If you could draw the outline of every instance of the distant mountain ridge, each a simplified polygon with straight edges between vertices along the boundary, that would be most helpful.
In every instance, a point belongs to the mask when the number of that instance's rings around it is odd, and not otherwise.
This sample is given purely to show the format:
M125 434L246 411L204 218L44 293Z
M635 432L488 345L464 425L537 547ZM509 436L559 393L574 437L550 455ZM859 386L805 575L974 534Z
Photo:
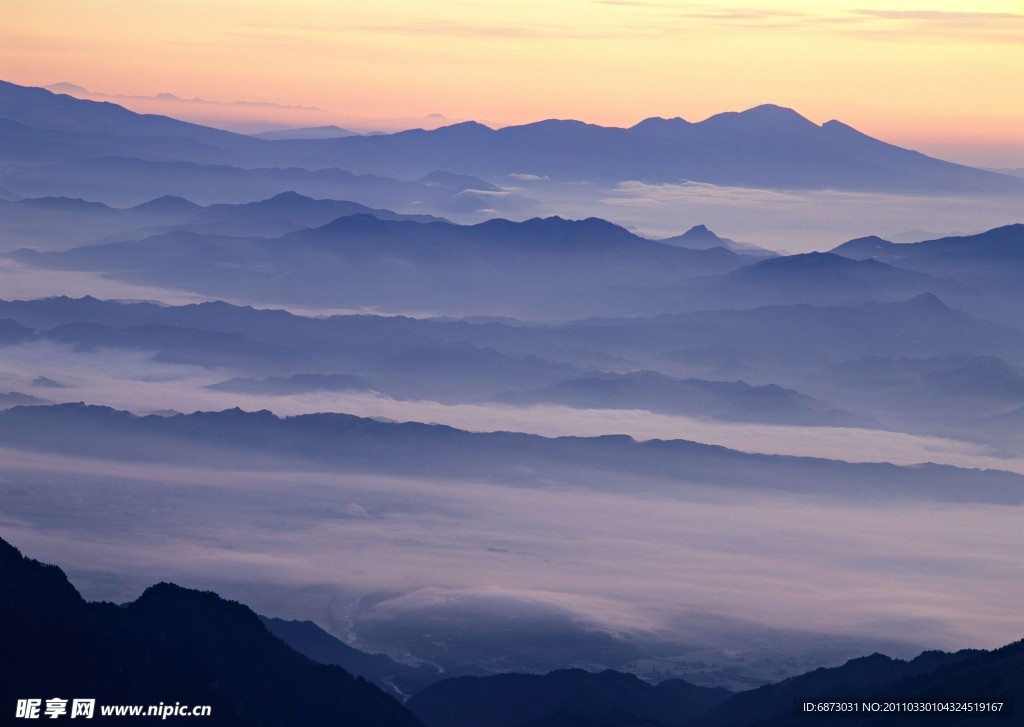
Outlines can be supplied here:
M901 191L1024 192L1024 180L950 163L873 139L836 120L818 126L792 110L768 104L743 111L718 114L696 124L677 119L647 119L627 129L604 127L572 120L548 120L494 130L476 122L463 122L431 131L413 130L389 134L322 139L263 140L160 117L138 115L113 104L86 101L0 81L0 115L11 142L0 148L7 157L67 158L71 149L79 156L126 155L155 161L172 159L192 162L321 168L329 163L356 172L417 178L438 169L486 177L525 173L561 180L680 182L686 180L722 185L770 188Z
M960 502L969 501L1017 504L1024 502L1024 476L997 470L978 471L933 464L905 467L882 463L857 464L817 458L750 454L684 440L637 441L625 435L551 438L512 432L475 433L444 425L384 422L346 414L322 413L279 418L269 411L247 412L238 409L171 416L136 416L128 412L80 403L30 407L18 406L0 412L0 444L80 456L161 462L211 462L244 453L250 463L316 469L327 465L337 470L502 480L528 487L540 486L559 474L587 472L587 487L613 490L621 486L621 473L642 474L659 481L645 486L678 488L682 481L738 488L770 488L843 497L850 494ZM146 442L145 448L131 445L132 441Z
M1024 326L1020 311L1024 303L1024 287L1020 284L1024 276L1024 224L1017 223L994 228L977 234L946 237L913 243L895 243L876 237L859 238L842 244L833 249L831 253L851 260L877 262L953 281L963 285L975 287L991 298L998 296L1004 311L1000 319L1020 327Z
M0 200L0 213L5 234L0 247L26 242L39 251L67 249L83 244L139 238L163 232L182 231L267 237L289 233L303 228L320 226L341 217L365 213L380 219L426 222L447 221L443 218L425 214L403 215L388 209L376 208L348 200L317 199L288 190L264 199L237 204L219 203L203 206L179 196L166 194L129 207L114 207L104 203L62 196L32 197L14 201Z
M271 140L306 139L313 139L336 138L354 135L359 133L334 125L327 126L290 128L260 132L251 135L257 138Z
M441 166L466 173L492 177L514 173L527 173L563 181L579 180L673 182L688 180L726 186L808 189L1011 191L1024 191L1024 186L1013 178L945 162L871 138L836 120L817 126L791 109L766 104L741 112L722 113L698 123L651 118L627 129L603 127L571 120L549 120L494 130L473 121L429 131L413 130L390 135L336 139L325 143L346 155L350 168L410 175Z
M198 216L194 228L149 236L143 239L81 247L66 252L45 253L23 250L13 254L18 260L39 266L117 272L164 286L182 286L212 297L248 296L258 287L266 301L353 308L371 306L384 310L426 310L445 314L496 313L526 309L541 311L548 317L565 317L564 306L571 306L569 317L585 311L587 300L609 288L629 297L623 307L645 304L642 292L632 292L627 286L671 285L703 275L729 272L759 259L737 254L722 247L694 251L645 239L602 219L567 220L559 217L533 218L518 223L498 217L475 225L458 225L442 221L422 222L402 216L386 219L367 213L349 214L317 227L266 238L252 236L273 228L263 223L255 205L224 211L231 219L247 221L231 225L227 235L205 233L224 229L213 211L206 226ZM279 197L262 204L291 207Z

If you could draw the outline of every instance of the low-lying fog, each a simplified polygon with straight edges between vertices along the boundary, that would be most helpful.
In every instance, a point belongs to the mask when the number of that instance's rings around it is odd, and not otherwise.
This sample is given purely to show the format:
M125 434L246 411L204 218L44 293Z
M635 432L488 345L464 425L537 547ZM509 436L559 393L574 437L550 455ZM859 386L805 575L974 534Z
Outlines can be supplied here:
M829 250L850 239L872 235L899 242L913 242L958 234L971 234L1020 221L1022 195L924 195L823 190L776 190L717 186L704 183L653 184L642 181L629 181L610 186L591 182L558 183L526 174L488 181L503 185L506 194L525 198L522 204L511 208L437 209L396 201L388 207L405 214L435 213L459 224L475 224L498 216L518 221L555 215L571 219L601 217L641 235L657 239L674 236L702 223L721 236L778 251L793 253ZM88 291L81 288L83 277L65 277L66 288L50 284L50 293L33 288L36 271L18 273L6 260L0 262L0 282L4 282L5 297L34 297L51 294L93 294L103 298L140 296L123 293L125 284L107 280L106 287L89 284ZM44 236L35 239L25 234L8 234L0 240L0 254L22 247L41 249L60 249L109 240L108 230L82 217L73 244L59 244ZM134 233L122 233L123 239L142 239L155 231L141 229Z
M330 411L372 417L445 424L470 431L519 431L549 436L627 434L637 439L685 439L750 452L820 457L855 462L885 461L900 464L931 462L970 468L1001 469L1024 474L1024 457L996 457L985 445L946 438L880 430L833 427L788 426L721 422L635 410L609 409L581 409L556 405L514 406L495 404L446 404L430 401L395 400L373 392L322 392L273 396L204 389L235 374L231 371L157 362L148 352L97 350L91 353L73 352L71 347L50 342L39 342L6 348L4 370L0 372L0 392L19 391L58 403L84 401L142 414L173 409L184 413L239 407L248 411L267 409L281 416ZM39 377L61 384L60 388L32 384Z
M106 276L101 273L86 271L70 271L31 267L16 261L0 257L0 290L6 300L27 300L59 296L77 297L92 296L101 299L148 301L169 305L183 305L205 302L210 297L188 291L134 283ZM320 316L358 314L382 314L377 310L369 307L356 309L320 307L314 309L293 305L279 305L275 303L272 308L287 310L297 315ZM264 301L220 296L221 300L237 305L249 305L255 307L267 307ZM438 314L432 311L393 311L386 314L416 317L430 317Z
M570 218L601 217L648 237L659 238L677 235L697 224L704 224L722 237L791 253L828 250L848 240L873 234L897 242L912 242L959 234L970 234L1019 221L1023 199L1018 195L917 195L804 190L764 190L687 182L676 184L651 184L640 181L624 182L609 188L591 184L562 184L520 178L499 181L519 193L539 201L534 214L556 214Z
M877 505L774 493L732 492L690 487L673 495L589 490L585 483L559 482L528 492L500 484L329 473L224 469L123 463L5 450L0 453L0 531L31 557L63 566L88 599L129 600L148 584L164 580L215 590L269 615L314 620L365 649L455 662L476 628L483 634L499 621L506 641L528 641L557 627L562 637L579 636L573 663L593 666L626 665L637 659L653 659L674 673L688 673L697 652L706 663L740 665L755 682L759 666L754 654L782 628L798 661L785 662L777 648L771 668L791 672L880 649L906 656L921 648L992 647L1019 637L1024 584L1019 507L886 501ZM566 659L554 646L535 659ZM538 661L540 668L568 665Z

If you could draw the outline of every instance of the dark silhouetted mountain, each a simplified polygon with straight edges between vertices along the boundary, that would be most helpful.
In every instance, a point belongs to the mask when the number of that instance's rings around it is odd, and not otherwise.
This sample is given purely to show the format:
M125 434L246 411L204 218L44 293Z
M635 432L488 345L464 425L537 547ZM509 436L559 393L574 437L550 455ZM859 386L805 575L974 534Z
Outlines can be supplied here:
M940 714L923 712L899 714L897 721L901 724L926 725L943 724L974 725L1012 722L1020 717L1013 714L1024 694L1024 640L990 652L969 650L953 653L925 652L911 661L892 659L879 654L852 660L840 667L818 670L736 695L692 722L693 727L740 727L758 725L769 727L798 724L821 724L821 714L794 715L794 702L855 702L859 704L876 702L1005 702L1003 714L996 716L987 713L957 712ZM842 725L880 725L894 722L892 716L857 712L829 715L828 723Z
M573 669L556 671L545 675L503 674L486 677L458 677L441 681L416 694L406 705L429 727L521 727L538 724L567 725L582 717L593 721L581 723L604 725L654 724L678 727L730 697L732 693L722 688L699 687L680 680L670 680L655 686L642 681L635 676L609 670L596 673Z
M680 235L660 240L662 243L690 249L709 249L715 247L722 247L738 254L744 254L759 257L775 257L778 253L747 243L742 243L720 237L703 225L697 225Z
M290 621L274 618L260 617L267 629L297 651L319 663L337 665L354 675L365 678L389 693L403 699L438 681L442 677L436 668L426 665L414 667L399 663L382 654L370 654L353 648L328 633L311 621Z
M93 457L175 463L224 462L243 457L250 466L283 466L314 470L393 473L429 477L483 478L527 486L541 486L559 476L593 489L621 489L624 472L630 475L630 487L677 490L688 483L815 493L837 497L863 497L1018 504L1024 502L1024 476L993 470L978 471L933 464L904 467L887 464L853 464L824 459L746 454L720 447L679 440L638 442L627 436L549 438L508 432L472 433L440 425L384 422L341 414L316 414L279 418L267 411L247 413L237 409L167 417L133 415L104 407L65 404L46 407L16 407L0 412L0 441L5 445Z
M165 582L148 588L137 600L121 608L110 603L85 603L59 568L26 558L10 544L0 539L0 622L4 633L5 658L0 661L0 692L6 704L35 695L96 699L96 715L105 704L167 704L210 705L216 725L286 725L331 724L371 727L418 725L417 719L383 691L337 667L315 664L269 633L254 613L239 603L223 600L213 593L188 590Z
M333 125L324 126L280 129L251 134L257 138L271 140L306 139L324 139L358 135L358 133Z

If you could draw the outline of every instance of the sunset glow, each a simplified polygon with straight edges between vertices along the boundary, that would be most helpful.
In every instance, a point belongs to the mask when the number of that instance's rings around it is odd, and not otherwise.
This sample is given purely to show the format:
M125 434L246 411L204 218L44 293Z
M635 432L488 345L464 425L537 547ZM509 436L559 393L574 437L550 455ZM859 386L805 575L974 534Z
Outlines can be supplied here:
M876 2L738 2L696 3L648 0L572 0L565 2L453 2L270 0L262 3L153 0L139 5L105 0L90 2L6 2L0 61L4 78L27 86L69 82L106 94L149 96L161 93L219 101L260 101L320 108L315 121L420 117L430 113L503 125L554 117L628 126L647 116L680 116L695 121L713 114L769 102L791 107L819 123L836 117L874 136L966 162L991 166L1024 166L1024 95L1018 91L1024 72L1024 18L1019 1L993 0L986 2Z

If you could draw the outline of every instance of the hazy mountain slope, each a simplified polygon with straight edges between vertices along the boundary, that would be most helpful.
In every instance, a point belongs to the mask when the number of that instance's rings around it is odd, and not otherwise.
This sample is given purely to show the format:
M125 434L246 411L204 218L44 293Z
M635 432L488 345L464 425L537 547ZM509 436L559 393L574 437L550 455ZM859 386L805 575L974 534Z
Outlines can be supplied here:
M930 295L901 302L838 307L776 306L745 310L705 311L649 318L592 320L554 326L374 316L305 317L278 310L259 310L220 303L174 306L64 298L0 303L0 339L12 345L40 340L63 341L85 351L103 346L156 353L160 360L207 366L227 365L219 390L270 396L369 387L396 397L454 402L497 400L521 404L546 401L585 407L634 408L728 420L877 426L994 442L1011 433L992 419L1021 402L1017 396L1024 359L1024 334L956 311ZM11 386L26 392L29 380Z
M732 301L735 306L772 305L803 303L825 305L850 301L876 300L881 301L906 299L926 292L944 297L967 293L961 286L946 280L888 265L875 260L856 261L828 253L809 253L773 258L733 273L715 287L720 299Z
M374 683L387 692L401 698L406 698L440 679L441 675L436 668L426 665L414 667L399 663L382 654L369 654L353 648L331 635L310 621L291 621L275 618L260 617L268 630L300 653L319 663L337 665L354 675L362 677Z
M531 311L542 317L570 317L587 311L586 299L580 300L579 292L601 294L609 288L675 283L701 275L731 271L754 260L719 248L704 251L681 249L635 236L622 228L598 219L571 221L555 217L517 223L501 219L465 226L442 222L422 223L358 215L343 217L315 229L299 231L269 240L174 232L137 241L84 247L62 253L18 252L16 259L35 265L120 273L129 279L192 290L210 295L340 307L376 306L386 310L424 310L455 314ZM622 310L632 312L633 301L623 300Z
M914 243L893 243L874 237L852 240L834 249L832 253L856 260L879 262L953 281L978 291L979 295L960 301L965 309L982 316L1024 330L1024 288L1019 284L1024 275L1024 224L1012 224L971 235L950 237Z
M85 603L60 569L25 558L11 545L0 539L0 614L7 656L0 661L0 691L8 705L32 695L96 698L98 708L105 704L169 704L210 705L217 724L262 725L303 724L384 725L416 725L418 720L375 686L351 676L341 668L314 664L269 633L253 612L241 604L220 599L216 594L189 590L165 582L151 587L136 600L123 608L107 603Z
M22 86L0 80L0 117L28 126L43 129L96 134L106 133L116 137L146 137L187 139L213 146L227 146L236 145L242 148L253 148L260 142L253 142L249 137L157 115L138 114L116 104L83 100L39 88Z
M567 380L539 389L499 397L500 401L519 404L554 403L578 407L599 409L604 408L645 409L650 411L689 416L700 416L729 421L752 421L817 426L853 426L870 424L795 391L776 386L752 386L741 381L725 382L674 378L650 371L623 373L593 373L587 376Z
M469 193L466 189L414 181L402 181L377 175L357 175L336 167L319 166L313 170L295 166L237 166L211 163L209 157L201 156L199 161L181 161L176 158L155 160L119 155L74 155L43 165L37 163L9 164L0 169L2 184L27 197L58 196L87 198L118 206L136 205L164 195L180 196L202 204L251 202L289 191L316 198L343 198L376 208L422 208L468 212L492 207L517 209L529 206L529 201L515 196L485 199Z
M831 252L856 260L875 260L970 284L988 286L997 285L1018 290L1020 278L1024 271L1024 224L1012 224L973 235L950 237L919 242L897 244L874 238L853 240L837 247Z
M333 138L355 135L359 133L333 125L324 126L279 129L256 133L251 135L257 138L271 140L296 139L310 139Z
M822 459L746 454L720 447L678 440L637 442L625 436L543 438L535 435L508 433L472 433L440 425L383 422L341 414L318 414L279 418L268 412L198 412L189 415L140 417L103 407L70 404L47 407L17 407L0 412L0 445L96 457L174 463L231 462L243 457L249 466L284 467L317 470L394 473L501 481L527 486L542 486L552 478L581 483L592 489L621 489L623 472L631 475L631 489L673 490L690 482L741 488L767 488L840 497L879 497L1008 503L1024 503L1024 477L1006 472L966 470L936 465L901 467L888 464L854 464Z
M356 214L368 214L382 219L427 222L440 220L429 215L401 215L390 210L373 208L353 202L328 199L314 199L289 191L261 201L241 204L217 204L203 207L181 197L163 196L132 207L118 208L79 199L50 197L31 198L13 202L0 200L0 232L7 250L25 247L41 251L64 250L90 243L136 239L177 230L236 236L271 237L325 224L339 217Z
M746 310L701 311L633 320L604 319L567 325L560 331L565 343L595 348L638 361L644 354L694 361L733 357L747 364L784 364L808 369L861 357L868 351L899 357L921 357L968 350L976 354L1001 356L1011 361L1024 361L1024 336L1018 331L979 319L948 307L934 295L924 294L901 302L860 304L852 306L815 306L805 305L769 306Z

